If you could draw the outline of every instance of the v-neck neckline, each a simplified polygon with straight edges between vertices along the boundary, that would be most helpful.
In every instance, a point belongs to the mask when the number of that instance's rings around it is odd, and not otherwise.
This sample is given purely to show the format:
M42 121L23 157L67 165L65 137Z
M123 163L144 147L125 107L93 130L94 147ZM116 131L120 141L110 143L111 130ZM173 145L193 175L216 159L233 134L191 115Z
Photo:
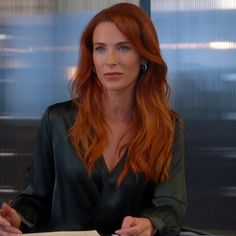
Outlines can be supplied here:
M121 164L126 157L127 153L127 150L125 150L123 154L122 153L121 157L116 164L112 170L109 170L109 169L106 162L103 153L101 158L102 159L105 170L107 173L107 174L111 174L116 171L116 170Z

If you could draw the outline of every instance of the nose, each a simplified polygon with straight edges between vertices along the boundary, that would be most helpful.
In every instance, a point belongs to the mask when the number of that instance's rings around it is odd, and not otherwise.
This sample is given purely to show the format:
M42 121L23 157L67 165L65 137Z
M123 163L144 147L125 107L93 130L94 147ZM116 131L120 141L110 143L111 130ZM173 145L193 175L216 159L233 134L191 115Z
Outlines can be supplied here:
M118 64L117 63L117 57L115 51L111 49L112 50L108 50L107 58L106 63L106 65L111 66Z

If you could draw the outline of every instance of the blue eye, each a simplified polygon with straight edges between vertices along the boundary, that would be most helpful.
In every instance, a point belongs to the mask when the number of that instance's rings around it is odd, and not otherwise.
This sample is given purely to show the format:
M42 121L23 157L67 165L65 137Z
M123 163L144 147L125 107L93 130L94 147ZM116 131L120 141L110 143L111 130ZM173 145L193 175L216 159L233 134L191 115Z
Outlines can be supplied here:
M127 45L123 45L119 46L118 50L124 52L126 52L130 50L130 47Z
M94 51L100 52L104 52L105 51L105 47L101 46L98 46L94 48Z

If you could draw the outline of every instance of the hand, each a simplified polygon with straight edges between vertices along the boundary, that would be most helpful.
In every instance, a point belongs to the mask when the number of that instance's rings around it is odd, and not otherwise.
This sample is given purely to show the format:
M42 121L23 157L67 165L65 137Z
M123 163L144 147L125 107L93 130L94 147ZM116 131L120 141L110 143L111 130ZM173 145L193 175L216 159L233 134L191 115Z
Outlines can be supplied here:
M122 236L152 236L154 231L154 227L151 221L147 218L137 218L129 216L126 216L123 220L121 228L114 233L121 235Z
M21 231L18 229L20 225L20 217L16 211L7 204L3 202L2 209L0 209L0 235L3 236L13 236L21 234Z

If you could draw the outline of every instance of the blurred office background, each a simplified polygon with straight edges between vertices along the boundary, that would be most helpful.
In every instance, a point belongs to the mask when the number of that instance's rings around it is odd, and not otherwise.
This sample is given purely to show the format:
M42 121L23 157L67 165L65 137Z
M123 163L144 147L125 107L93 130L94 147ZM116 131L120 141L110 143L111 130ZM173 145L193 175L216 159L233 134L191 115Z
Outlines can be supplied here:
M148 0L140 1L136 0L128 2L143 6L150 15L156 25L163 55L169 67L168 78L172 88L171 102L174 109L182 115L185 121L186 147L186 173L188 189L188 210L184 224L193 227L225 235L236 235L236 106L236 33L235 29L236 13L236 0ZM53 103L70 99L68 85L78 59L78 45L81 31L91 17L98 11L106 7L122 1L96 0L26 0L16 1L0 0L0 202L13 198L24 185L24 170L31 162L33 155L35 136L40 117L47 106Z

